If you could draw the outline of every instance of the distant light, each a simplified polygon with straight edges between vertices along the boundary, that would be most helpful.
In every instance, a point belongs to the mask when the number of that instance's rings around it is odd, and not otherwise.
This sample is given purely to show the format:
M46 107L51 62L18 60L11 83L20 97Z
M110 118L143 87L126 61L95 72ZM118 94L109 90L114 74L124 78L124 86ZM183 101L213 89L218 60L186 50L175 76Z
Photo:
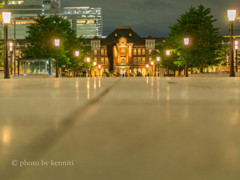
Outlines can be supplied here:
M98 65L99 70L101 67L101 65Z
M90 58L89 57L85 60L89 63L90 62Z
M78 57L79 57L80 53L79 51L75 51L75 56Z
M96 66L97 64L97 62L94 62L93 65Z
M13 43L11 42L10 41L9 46L10 51L13 51Z
M158 63L161 59L161 57L157 57L157 58Z
M166 50L166 55L169 56L171 52L170 50Z
M58 47L60 46L60 39L54 39L55 46Z
M154 65L154 63L155 62L151 61L151 65Z
M11 21L11 12L2 12L2 17L4 25L5 24L9 24Z
M146 68L149 68L149 64L148 65L147 63Z
M188 46L190 42L190 38L184 38L184 45Z
M235 21L236 17L236 10L228 10L228 20L231 21Z

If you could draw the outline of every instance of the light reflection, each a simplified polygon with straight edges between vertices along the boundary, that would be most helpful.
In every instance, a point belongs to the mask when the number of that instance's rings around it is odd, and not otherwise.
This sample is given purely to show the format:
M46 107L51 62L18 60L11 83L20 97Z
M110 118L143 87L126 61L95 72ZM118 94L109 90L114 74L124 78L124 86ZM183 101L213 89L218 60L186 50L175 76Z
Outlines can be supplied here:
M90 99L90 78L87 78L87 98Z
M146 82L148 86L149 83L149 77L146 77Z
M5 146L9 144L11 140L11 127L9 126L4 126L2 130L2 142Z
M79 82L77 78L76 81L75 85L76 91L76 99L79 100Z
M98 80L98 87L101 88L101 77L99 77Z
M159 85L160 87L159 79L158 77L157 84L157 100L160 100L160 88Z
M154 98L154 92L153 88L154 84L154 80L152 76L151 79L151 96L153 100Z

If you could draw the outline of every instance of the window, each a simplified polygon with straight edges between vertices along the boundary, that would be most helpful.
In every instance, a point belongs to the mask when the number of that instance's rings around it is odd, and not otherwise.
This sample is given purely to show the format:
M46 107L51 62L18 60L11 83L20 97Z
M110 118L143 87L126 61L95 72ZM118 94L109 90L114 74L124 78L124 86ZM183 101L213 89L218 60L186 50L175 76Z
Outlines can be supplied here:
M106 63L104 62L104 58L101 58L101 64L102 64Z
M141 57L138 57L138 64L141 64Z
M151 55L152 54L152 50L150 48L149 50L149 55Z
M121 48L121 56L126 56L126 49L125 48Z
M126 63L126 59L125 58L121 58L121 64L125 64Z
M135 56L133 59L133 64L136 65L137 63L137 58Z
M138 55L141 55L141 48L138 48Z
M97 55L97 50L94 50L94 55Z
M108 58L105 58L105 64L108 65L109 63Z
M145 55L145 48L142 48L142 55Z
M101 48L101 55L105 55L104 48Z
M145 59L145 57L142 57L142 64L146 64Z
M115 37L119 36L117 35L119 34L115 33Z
M135 47L133 51L134 55L137 55L137 49Z

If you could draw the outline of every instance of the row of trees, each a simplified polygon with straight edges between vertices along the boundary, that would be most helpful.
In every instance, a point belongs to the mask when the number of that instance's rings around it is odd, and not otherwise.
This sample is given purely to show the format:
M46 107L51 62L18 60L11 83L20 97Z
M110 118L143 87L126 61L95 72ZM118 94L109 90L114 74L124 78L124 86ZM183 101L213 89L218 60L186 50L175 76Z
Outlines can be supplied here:
M82 37L77 37L76 32L72 28L70 22L62 17L57 15L51 16L40 15L35 19L35 23L27 27L28 36L26 38L28 45L22 52L22 56L25 58L47 58L45 57L51 58L58 59L59 67L64 68L70 69L77 72L84 67L87 69L92 68L93 64L92 59L89 64L86 62L86 58L91 56L91 47L86 45L86 40ZM60 47L56 48L54 45L54 39L60 39ZM79 57L75 57L75 51L79 51L80 53Z
M226 45L222 44L223 39L219 32L219 28L216 28L214 24L217 20L211 15L211 8L205 8L202 4L196 8L191 6L188 11L181 15L176 24L170 27L170 33L168 38L164 42L157 46L156 50L152 53L154 57L160 56L161 60L160 67L174 71L178 70L181 71L184 69L186 54L188 61L188 68L195 68L202 72L204 68L215 65L218 65L221 61L225 59L226 55ZM182 40L186 37L190 38L190 44L187 48L184 44ZM171 56L166 56L164 52L168 49L172 51Z

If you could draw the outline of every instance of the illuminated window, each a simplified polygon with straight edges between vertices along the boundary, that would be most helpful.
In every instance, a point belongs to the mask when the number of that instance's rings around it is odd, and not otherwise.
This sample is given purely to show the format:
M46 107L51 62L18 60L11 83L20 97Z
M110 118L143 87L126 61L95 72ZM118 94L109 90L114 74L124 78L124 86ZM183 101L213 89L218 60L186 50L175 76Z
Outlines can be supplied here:
M138 55L141 55L141 48L138 48Z
M129 37L133 36L131 35L133 34L129 33Z
M94 50L94 55L97 55L97 50Z
M32 24L36 24L36 22L34 21L16 21L16 25L25 25Z
M121 58L121 63L124 64L126 63L126 59L125 58Z
M104 48L101 48L101 55L105 55L105 53Z
M125 48L121 48L121 56L126 56L126 49Z
M137 49L135 47L133 51L135 56L136 54L137 56Z
M102 64L106 63L104 62L104 58L101 58L101 64Z
M142 64L143 64L147 63L145 61L145 57L142 57Z
M150 48L149 50L149 55L151 55L152 54L152 50Z
M105 58L105 64L108 65L109 63L108 58Z
M145 55L145 48L142 48L142 55Z
M138 64L141 64L141 57L138 57Z
M117 35L119 34L115 33L115 37L119 36Z
M137 63L137 58L135 56L133 59L133 64L136 65Z
M78 19L77 24L86 24L86 20L79 20Z

